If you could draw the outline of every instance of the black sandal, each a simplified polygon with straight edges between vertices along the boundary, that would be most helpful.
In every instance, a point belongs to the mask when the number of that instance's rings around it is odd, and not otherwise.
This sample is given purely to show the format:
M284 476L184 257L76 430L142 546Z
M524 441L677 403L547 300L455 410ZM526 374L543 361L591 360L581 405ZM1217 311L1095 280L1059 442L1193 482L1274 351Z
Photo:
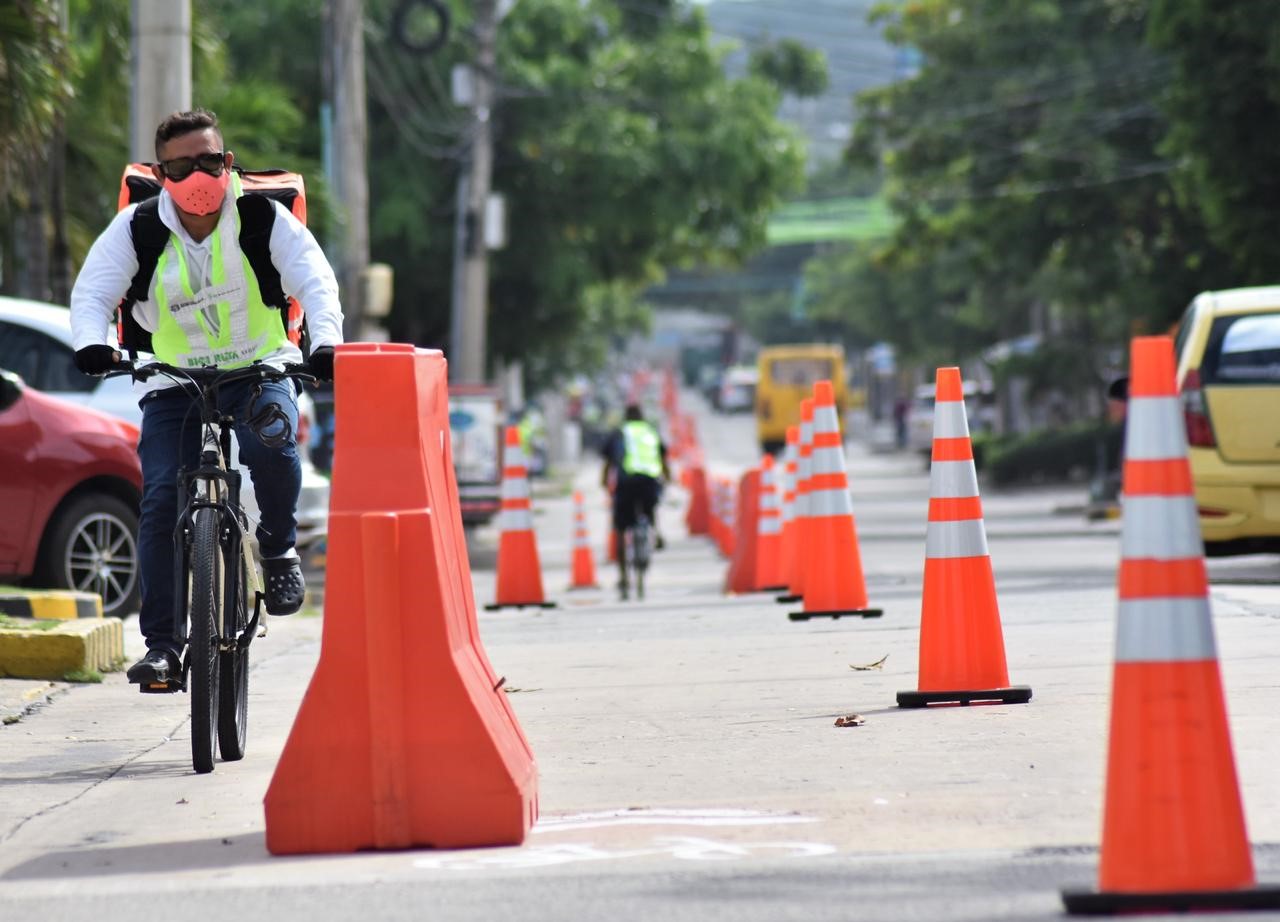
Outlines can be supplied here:
M297 557L265 559L262 561L265 579L265 598L266 608L269 615L280 616L293 614L302 607L305 596L305 582L301 568L301 560Z

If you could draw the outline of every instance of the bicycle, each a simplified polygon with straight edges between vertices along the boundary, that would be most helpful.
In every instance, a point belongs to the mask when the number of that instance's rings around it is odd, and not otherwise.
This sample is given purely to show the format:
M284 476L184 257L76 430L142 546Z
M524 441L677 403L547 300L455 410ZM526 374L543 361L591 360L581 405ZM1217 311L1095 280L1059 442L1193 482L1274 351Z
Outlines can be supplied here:
M191 693L193 767L198 774L212 772L217 754L225 761L236 761L244 757L247 738L248 650L259 629L264 596L248 535L248 519L240 503L241 473L228 465L235 418L217 409L217 388L240 382L315 381L306 365L288 365L282 370L259 363L226 371L215 366L185 369L157 362L139 366L126 362L107 376L129 375L141 383L160 373L196 395L201 415L201 451L196 468L178 470L180 514L174 531L176 597L174 636L184 643L180 675L163 683L139 685L141 693ZM268 413L249 421L259 435L280 419ZM249 616L251 590L253 614Z
M629 531L631 543L629 558L635 575L637 598L642 600L645 595L644 578L649 565L652 552L652 527L647 513L639 503L635 523Z

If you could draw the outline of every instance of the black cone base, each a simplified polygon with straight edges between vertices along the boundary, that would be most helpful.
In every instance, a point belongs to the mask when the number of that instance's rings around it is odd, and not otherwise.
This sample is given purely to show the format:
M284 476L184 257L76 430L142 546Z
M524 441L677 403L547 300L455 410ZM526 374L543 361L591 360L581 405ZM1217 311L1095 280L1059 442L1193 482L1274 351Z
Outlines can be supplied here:
M1177 891L1140 893L1126 892L1101 892L1093 890L1064 890L1061 895L1067 912L1074 915L1095 915L1171 913L1280 909L1280 886L1268 885L1235 890Z
M875 608L833 611L804 611L792 612L787 615L791 621L805 621L811 618L828 617L837 620L845 616L868 618L883 616L883 610Z
M911 708L918 708L937 703L955 703L966 706L975 701L998 701L1002 703L1026 703L1032 698L1032 689L1028 686L1014 686L1003 688L980 690L932 691L899 691L896 697L898 707Z
M799 595L786 594L788 595L780 595L775 598L775 602L783 604L789 604L797 601L801 601L803 597Z
M493 611L505 608L513 608L522 609L528 607L549 609L558 607L556 602L543 601L543 602L507 603L490 603L483 606L484 610L489 611Z

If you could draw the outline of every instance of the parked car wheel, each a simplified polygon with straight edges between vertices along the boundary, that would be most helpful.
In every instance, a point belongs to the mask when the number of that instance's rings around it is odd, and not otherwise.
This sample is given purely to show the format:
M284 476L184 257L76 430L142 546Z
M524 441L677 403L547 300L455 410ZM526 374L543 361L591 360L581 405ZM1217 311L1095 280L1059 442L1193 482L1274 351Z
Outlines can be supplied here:
M81 591L95 592L103 597L103 615L119 617L137 611L140 597L139 559L137 543L138 516L135 510L118 498L104 493L89 493L74 498L55 514L42 544L37 568L40 584Z

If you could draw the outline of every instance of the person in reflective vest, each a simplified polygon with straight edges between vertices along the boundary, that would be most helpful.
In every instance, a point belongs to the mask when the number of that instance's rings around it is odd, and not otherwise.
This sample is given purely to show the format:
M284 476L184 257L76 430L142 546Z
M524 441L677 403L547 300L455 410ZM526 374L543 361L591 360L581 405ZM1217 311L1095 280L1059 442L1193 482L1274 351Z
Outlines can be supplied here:
M264 303L254 272L240 245L240 185L214 113L200 109L172 114L156 128L154 177L163 184L156 211L170 233L144 298L131 305L132 318L151 335L152 350L159 361L185 367L216 365L227 370L260 361L278 368L303 361L301 351L287 337L282 312ZM142 598L139 621L149 652L127 671L132 684L157 684L179 675L182 639L173 637L175 599L173 534L177 513L177 470L198 462L200 416L185 391L158 375L139 388L143 413L139 451L144 476L138 539ZM256 532L265 577L267 613L284 616L300 609L305 591L300 563L294 548L301 468L296 446L297 397L291 382L257 385L246 382L218 390L221 408L234 418L241 461L249 467L262 517ZM130 228L136 204L123 209L92 245L72 291L70 309L76 366L86 374L104 374L120 360L120 352L108 341L113 319L140 268ZM342 313L335 275L313 235L282 205L275 202L268 249L284 291L302 303L310 336L312 374L323 380L332 380L334 346L342 342ZM265 415L288 423L261 438L248 421Z
M602 484L612 491L612 516L616 542L620 594L625 599L629 592L625 540L625 532L636 524L638 513L642 510L654 527L657 547L662 547L662 540L657 531L656 510L664 482L670 479L666 447L655 427L644 419L640 406L632 404L626 407L623 424L614 431L606 443L604 451L605 464L602 474Z

